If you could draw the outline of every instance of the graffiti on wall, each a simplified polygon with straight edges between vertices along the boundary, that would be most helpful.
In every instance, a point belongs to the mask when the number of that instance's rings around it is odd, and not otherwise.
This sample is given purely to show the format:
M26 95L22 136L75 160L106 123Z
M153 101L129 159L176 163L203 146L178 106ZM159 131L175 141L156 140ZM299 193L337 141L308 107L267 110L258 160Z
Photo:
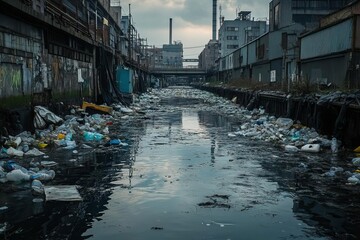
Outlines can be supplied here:
M59 56L53 56L49 55L48 66L48 70L49 74L48 77L52 82L51 86L54 93L64 95L71 91L74 92L81 92L87 96L90 96L92 92L90 87L92 76L92 71L91 64L78 61L66 58ZM81 76L84 81L80 83L79 80L79 72L81 72Z
M23 93L23 83L22 70L22 66L21 64L11 63L0 63L0 97L16 96L24 94Z

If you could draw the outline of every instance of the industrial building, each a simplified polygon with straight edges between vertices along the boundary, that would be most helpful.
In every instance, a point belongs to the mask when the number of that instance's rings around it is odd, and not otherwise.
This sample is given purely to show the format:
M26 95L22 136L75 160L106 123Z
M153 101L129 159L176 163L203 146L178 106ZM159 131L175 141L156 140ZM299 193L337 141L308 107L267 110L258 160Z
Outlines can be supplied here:
M218 78L227 81L234 80L242 82L244 86L253 85L271 85L275 86L279 89L290 91L291 85L295 84L300 81L306 81L310 79L311 83L329 83L335 80L329 80L330 71L326 74L320 72L319 68L313 67L314 62L314 58L320 58L327 54L334 54L334 48L337 48L336 53L343 51L347 51L348 58L340 59L341 64L333 62L334 66L339 66L341 71L341 77L338 73L332 76L337 79L336 86L345 86L341 83L346 77L348 83L356 81L348 79L351 76L356 78L356 71L349 72L344 70L348 64L350 56L353 56L352 61L355 61L357 54L350 52L357 48L355 38L356 34L357 12L356 7L359 1L356 1L347 6L350 1L298 1L274 0L269 3L270 27L270 31L233 51L220 59ZM341 19L340 22L346 19L348 23L342 23L342 25L326 30L323 22L330 21L325 19L334 19L330 13L334 12L334 9L340 9L345 6L346 7L342 16L338 15L336 19ZM322 32L323 38L315 37L311 31ZM350 7L353 13L352 18L348 15ZM356 69L356 65L354 62L351 69ZM348 84L347 87L355 86L353 84ZM324 47L329 49L324 52ZM327 29L332 25L328 24ZM331 22L335 25L335 20ZM351 44L349 39L352 39Z
M321 86L336 87L350 89L359 89L360 87L360 8L360 1L356 1L345 8L337 11L332 14L327 16L320 21L320 28L300 37L301 50L300 53L300 73L301 77L306 79L312 83L317 84L320 88Z
M220 24L219 34L219 38L221 57L225 56L247 43L255 39L266 32L267 32L267 28L266 21L263 21L251 19L251 11L242 11L238 13L238 17L234 20L222 20Z

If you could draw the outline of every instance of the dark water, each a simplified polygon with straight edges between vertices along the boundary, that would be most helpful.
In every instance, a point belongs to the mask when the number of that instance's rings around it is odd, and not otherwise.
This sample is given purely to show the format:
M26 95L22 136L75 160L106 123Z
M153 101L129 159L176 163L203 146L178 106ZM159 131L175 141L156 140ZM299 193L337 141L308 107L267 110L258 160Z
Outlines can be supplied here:
M116 134L129 143L129 147L113 147L85 153L75 162L68 161L74 157L70 151L53 152L53 160L58 162L56 178L52 184L75 184L81 187L80 192L84 200L80 202L56 202L34 203L28 184L3 186L0 195L0 207L6 205L8 209L0 211L0 222L7 230L0 236L6 239L357 239L360 235L359 187L346 185L342 178L326 178L320 175L336 164L349 169L345 156L333 156L327 153L320 154L286 153L280 148L268 143L252 141L241 137L232 138L227 135L239 125L224 117L214 113L198 110L192 107L196 100L176 98L163 101L164 105L171 106L165 110L151 114L147 119L139 118L123 120L118 124L114 125L112 133Z

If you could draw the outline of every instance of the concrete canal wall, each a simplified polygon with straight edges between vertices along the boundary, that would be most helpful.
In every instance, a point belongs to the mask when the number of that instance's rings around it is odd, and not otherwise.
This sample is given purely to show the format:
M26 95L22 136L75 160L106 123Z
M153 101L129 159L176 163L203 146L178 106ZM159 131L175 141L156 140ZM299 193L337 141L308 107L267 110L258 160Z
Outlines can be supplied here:
M344 146L350 148L360 146L360 107L356 94L347 94L335 93L320 97L320 96L289 97L284 94L276 92L267 92L235 89L202 85L196 87L203 90L208 91L231 100L236 96L236 103L249 109L262 107L271 115L278 117L289 117L295 121L299 121L302 125L315 129L317 132L330 138L335 137L342 142Z

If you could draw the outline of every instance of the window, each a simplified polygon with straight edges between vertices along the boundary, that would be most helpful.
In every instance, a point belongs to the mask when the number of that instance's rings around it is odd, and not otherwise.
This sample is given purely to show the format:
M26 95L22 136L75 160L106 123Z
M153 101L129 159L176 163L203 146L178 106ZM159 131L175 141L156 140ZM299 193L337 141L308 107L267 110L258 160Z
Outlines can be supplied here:
M276 31L279 27L280 19L280 4L277 4L274 9L274 28Z
M227 36L227 40L238 40L238 36Z
M257 45L256 51L257 59L263 59L265 55L265 46L266 45L262 44L258 46Z
M236 49L240 46L237 45L227 45L227 49Z
M226 30L229 31L237 31L240 29L237 27L227 27Z

